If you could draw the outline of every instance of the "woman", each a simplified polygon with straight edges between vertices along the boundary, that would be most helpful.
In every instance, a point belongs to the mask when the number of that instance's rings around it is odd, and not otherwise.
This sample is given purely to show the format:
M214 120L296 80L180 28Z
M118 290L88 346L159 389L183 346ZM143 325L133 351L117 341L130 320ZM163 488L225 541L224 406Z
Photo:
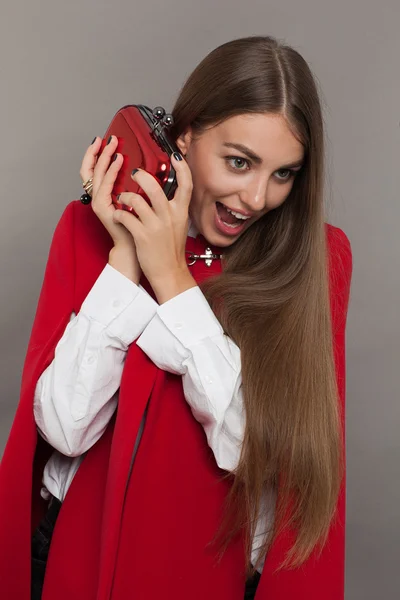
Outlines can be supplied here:
M2 545L1 582L6 598L22 600L30 597L30 531L32 536L32 598L138 600L164 598L203 600L279 599L338 600L344 596L344 338L352 266L350 242L341 230L323 222L323 123L317 89L308 65L296 51L270 37L256 36L227 42L209 54L190 76L175 103L173 136L183 156L173 157L179 190L169 203L157 183L145 170L131 174L151 199L151 208L140 196L123 192L120 201L134 207L138 217L112 207L110 193L122 162L114 136L99 156L100 139L96 137L84 156L80 173L83 181L93 177L92 210L75 200L67 206L54 234L23 373L21 399L2 463L0 493ZM208 247L215 255L209 267L201 257L187 263L187 256L204 256Z

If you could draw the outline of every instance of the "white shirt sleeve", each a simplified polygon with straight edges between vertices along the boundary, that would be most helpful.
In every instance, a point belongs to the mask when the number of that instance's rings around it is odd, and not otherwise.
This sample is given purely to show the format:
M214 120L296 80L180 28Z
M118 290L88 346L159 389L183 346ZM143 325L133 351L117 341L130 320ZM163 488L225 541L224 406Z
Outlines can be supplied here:
M142 286L138 286L111 266L107 264L83 303L77 316L73 313L62 337L56 346L54 359L38 380L34 397L34 414L39 433L49 444L66 456L79 456L88 450L102 435L116 408L118 394L124 363L129 345L139 336L156 312L158 305Z
M224 332L200 288L196 286L176 296L158 307L156 313L136 342L158 367L169 372L182 375L184 393L195 418L201 423L205 431L209 445L213 451L217 463L221 468L232 471L236 468L239 460L245 421L243 405L240 349Z

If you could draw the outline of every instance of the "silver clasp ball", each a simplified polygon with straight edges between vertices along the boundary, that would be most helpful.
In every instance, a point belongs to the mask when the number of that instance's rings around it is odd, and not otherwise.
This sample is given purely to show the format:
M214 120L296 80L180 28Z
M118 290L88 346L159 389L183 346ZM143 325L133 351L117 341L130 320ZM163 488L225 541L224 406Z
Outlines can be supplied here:
M157 107L155 107L152 112L154 117L159 120L161 120L165 114L165 110L163 107L159 106Z
M166 127L171 127L173 124L174 120L172 114L166 114L163 119L163 123L164 123Z
M152 113L155 119L158 121L154 127L155 132L159 128L163 129L164 127L168 128L172 126L174 121L172 114L166 114L165 110L162 106L158 106L153 109Z

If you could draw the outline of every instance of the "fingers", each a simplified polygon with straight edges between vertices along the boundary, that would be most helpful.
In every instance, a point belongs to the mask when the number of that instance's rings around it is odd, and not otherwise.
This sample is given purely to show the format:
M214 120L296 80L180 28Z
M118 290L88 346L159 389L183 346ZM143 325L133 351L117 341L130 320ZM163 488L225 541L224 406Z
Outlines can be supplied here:
M100 156L98 156L102 143L102 137L96 136L95 140L88 148L82 161L80 173L83 183L87 181L89 178L93 178L93 199L97 194L102 184L113 157L118 144L118 139L114 136L110 136L109 141L105 146ZM115 181L119 168L115 172L115 168L122 165L120 154L117 159L117 163L104 184L108 193L111 193L113 184Z
M171 155L171 161L176 173L177 183L178 185L173 200L176 204L183 208L188 208L191 199L193 188L193 181L190 168L187 162L180 154L175 153ZM177 160L177 156L181 158L181 160Z
M191 198L193 186L191 171L186 161L179 155L180 159L172 155L171 159L177 175L178 188L173 199L169 201L160 185L155 177L146 171L141 169L137 169L132 172L131 177L141 188L145 193L151 202L151 207L139 194L125 193L120 195L120 202L133 208L139 220L146 228L150 228L154 233L161 227L169 226L173 222L178 223L187 221L188 209Z
M113 219L114 223L122 224L126 229L133 236L134 240L138 239L142 229L142 225L139 219L131 213L125 210L116 209L113 214Z
M96 136L94 142L88 147L81 164L80 173L81 178L84 184L89 178L93 177L94 169L97 161L97 157L99 150L101 146L101 138Z
M99 190L100 186L105 186L102 190L102 195L105 190L107 194L111 194L112 188L116 178L119 168L115 174L115 169L117 166L121 167L122 163L122 155L118 154L117 160L114 162L118 163L113 165L113 169L111 169L110 164L117 148L118 144L118 140L116 136L110 136L107 143L98 159L94 169L93 180L93 196L95 196ZM109 166L111 172L107 173Z
M169 218L169 212L168 201L160 185L153 175L139 168L136 172L132 172L131 176L134 181L139 185L149 198L152 206L150 208L147 202L143 200L147 207L161 219L164 221ZM149 216L148 211L143 207L144 212ZM136 211L136 206L133 207Z
M183 209L183 212L186 212L192 196L193 184L192 175L188 164L179 153L177 155L180 159L176 158L173 153L171 156L171 161L176 173L178 187L173 199L179 210ZM151 200L152 208L161 218L166 219L169 212L168 200L157 180L150 174L143 170L139 169L132 177L140 186Z
M133 208L137 216L136 219L139 219L142 224L147 228L154 230L157 226L158 219L155 213L148 203L143 197L138 194L133 193L129 192L122 192L118 197L119 202L125 205Z

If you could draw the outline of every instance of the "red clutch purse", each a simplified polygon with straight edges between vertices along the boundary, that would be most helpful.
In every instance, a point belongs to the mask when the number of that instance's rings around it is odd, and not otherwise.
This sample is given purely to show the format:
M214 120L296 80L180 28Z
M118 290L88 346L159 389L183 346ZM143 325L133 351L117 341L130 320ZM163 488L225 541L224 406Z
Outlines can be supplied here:
M150 200L142 189L131 177L131 173L134 168L142 168L154 176L162 188L167 198L172 200L177 186L176 174L170 160L170 155L174 152L180 152L174 141L168 136L168 128L173 124L173 117L165 112L164 108L158 106L153 110L144 105L126 105L116 113L104 135L99 154L103 151L110 135L115 135L118 139L117 152L123 154L123 164L119 172L113 188L112 197L113 203L117 208L134 212L132 208L121 203L116 199L117 195L123 192L132 192L140 194L151 205Z

